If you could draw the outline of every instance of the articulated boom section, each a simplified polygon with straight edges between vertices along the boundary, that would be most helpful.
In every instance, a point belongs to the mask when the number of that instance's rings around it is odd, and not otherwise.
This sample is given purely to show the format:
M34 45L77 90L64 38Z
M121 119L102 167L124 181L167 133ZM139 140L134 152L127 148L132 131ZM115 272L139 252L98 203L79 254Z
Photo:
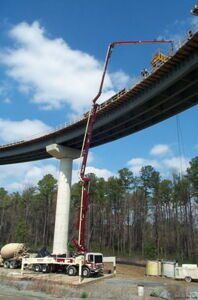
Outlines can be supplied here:
M140 44L163 44L167 43L171 44L173 49L173 42L170 40L147 40L143 41L139 40L137 41L116 41L110 44L108 47L103 71L100 85L98 93L92 101L92 108L89 115L85 132L84 139L81 152L82 162L80 172L80 178L82 185L81 200L78 229L78 240L73 240L73 243L77 251L82 253L87 251L85 244L86 236L85 238L86 224L86 216L89 204L89 188L90 178L85 176L85 170L86 168L88 155L92 137L93 129L94 124L96 119L96 114L98 105L96 103L102 92L105 77L107 69L108 64L111 56L112 51L114 47L119 45Z
M86 177L87 181L83 182L82 183L81 199L82 207L80 207L79 218L77 224L77 228L79 233L78 240L74 239L72 241L78 253L83 253L87 251L87 249L85 245L86 243L86 234L85 236L86 228L86 217L88 209L89 203L89 185L90 179Z
M73 243L76 248L78 252L86 252L87 250L86 245L85 247L86 242L86 238L85 234L86 230L86 217L88 209L89 203L89 192L90 178L89 178L85 176L85 172L90 144L92 136L93 130L93 126L95 122L96 117L96 113L98 105L94 103L91 111L89 115L88 121L85 134L83 145L81 153L81 157L83 158L80 173L80 177L82 185L81 196L81 201L80 212L78 222L78 241L74 239Z

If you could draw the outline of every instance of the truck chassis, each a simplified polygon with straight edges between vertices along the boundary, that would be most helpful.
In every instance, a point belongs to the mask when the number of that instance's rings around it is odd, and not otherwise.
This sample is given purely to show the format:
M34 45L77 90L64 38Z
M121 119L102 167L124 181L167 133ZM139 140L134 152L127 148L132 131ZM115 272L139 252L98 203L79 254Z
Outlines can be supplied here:
M91 262L86 259L87 255L86 256L82 255L80 255L76 257L66 258L57 256L37 258L23 258L22 260L21 269L22 275L25 268L29 268L36 272L41 272L45 273L52 272L62 272L70 276L80 275L83 277L87 277L87 278L94 275L103 275L103 262ZM100 255L102 254L97 254Z

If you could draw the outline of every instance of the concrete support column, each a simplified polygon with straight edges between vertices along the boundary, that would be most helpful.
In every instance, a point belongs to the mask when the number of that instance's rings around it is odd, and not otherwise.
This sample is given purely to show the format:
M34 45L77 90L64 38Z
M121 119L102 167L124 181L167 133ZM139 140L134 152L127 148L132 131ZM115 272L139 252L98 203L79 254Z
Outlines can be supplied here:
M70 158L64 158L60 159L60 169L58 183L57 203L56 206L55 227L54 231L53 250L53 254L61 254L68 253L67 245L68 241L69 220L70 204L71 183L72 169L72 159Z
M60 160L60 169L58 183L58 188L56 209L55 224L54 234L53 249L53 254L64 254L68 255L68 244L69 222L70 203L71 193L71 189L72 167L72 161L80 156L80 151L78 150L67 147L65 147L55 144L53 144L46 147L47 152L54 157Z

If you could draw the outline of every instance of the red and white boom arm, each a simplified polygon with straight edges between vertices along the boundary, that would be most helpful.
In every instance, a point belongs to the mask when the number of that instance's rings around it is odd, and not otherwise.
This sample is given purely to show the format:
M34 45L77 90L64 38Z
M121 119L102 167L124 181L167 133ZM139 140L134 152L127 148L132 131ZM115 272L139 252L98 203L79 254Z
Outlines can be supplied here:
M171 44L173 51L173 41L169 40L154 40L134 41L128 40L130 41L116 41L109 44L106 56L104 67L100 84L99 90L97 94L92 101L92 107L89 113L83 142L81 152L82 161L80 171L80 178L82 185L81 197L80 212L78 223L78 240L72 240L78 252L83 252L87 251L85 244L86 219L89 202L89 188L90 178L85 176L85 170L86 168L88 155L92 138L94 124L96 120L96 116L98 104L96 103L98 99L102 93L104 82L105 77L109 61L111 56L112 50L115 46L119 45L140 44L167 44L167 43Z

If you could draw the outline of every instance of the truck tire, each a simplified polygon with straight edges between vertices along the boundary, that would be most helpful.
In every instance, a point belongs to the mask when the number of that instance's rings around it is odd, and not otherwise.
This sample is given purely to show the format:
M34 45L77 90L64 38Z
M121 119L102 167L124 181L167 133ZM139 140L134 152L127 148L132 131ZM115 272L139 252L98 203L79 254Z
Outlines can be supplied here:
M68 265L66 265L64 269L64 273L67 274L68 274Z
M67 270L67 274L70 276L75 276L77 274L77 270L75 266L69 266Z
M10 268L10 262L6 260L6 262L5 260L3 265L4 267L5 268L7 269Z
M90 277L90 269L87 267L83 267L82 270L82 276L86 278Z
M10 269L16 269L17 267L17 262L13 260L9 262L9 265Z
M36 264L34 265L33 266L33 270L36 272L41 272L41 265L37 264Z
M48 273L49 272L49 268L48 265L43 264L41 267L42 272L44 273Z
M187 276L184 278L186 282L190 283L192 280L193 279L189 276Z

